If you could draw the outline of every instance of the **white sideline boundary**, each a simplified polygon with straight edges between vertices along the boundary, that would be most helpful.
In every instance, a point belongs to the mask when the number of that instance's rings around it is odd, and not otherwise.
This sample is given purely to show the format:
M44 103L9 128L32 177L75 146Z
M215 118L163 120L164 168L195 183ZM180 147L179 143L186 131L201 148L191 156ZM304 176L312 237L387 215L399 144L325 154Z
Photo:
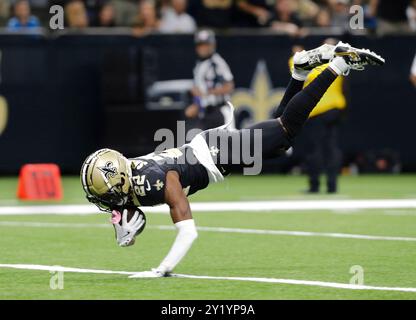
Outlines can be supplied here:
M338 233L315 232L301 231L272 230L237 228L219 227L211 227L197 226L198 231L209 232L232 233L266 235L289 236L318 237L324 237L346 239L374 240L397 241L416 242L416 237L383 236L367 235L356 234ZM112 225L108 224L76 223L44 222L13 221L0 221L0 227L24 227L47 228L106 228L110 229ZM173 226L167 225L152 225L145 227L149 229L166 230L176 230Z
M237 277L215 276L204 276L180 274L172 274L172 277L190 279L213 280L236 281L243 281L263 283L285 284L310 286L352 290L368 290L385 291L408 292L416 293L416 288L408 287L386 287L376 286L360 285L320 281L302 280L254 277ZM135 272L92 269L73 268L69 267L55 266L24 264L0 264L0 268L7 268L29 270L52 271L58 272L59 271L65 272L95 274L107 274L130 275L137 273ZM141 281L139 280L135 279L131 281Z
M191 202L191 208L193 212L222 212L235 211L239 212L268 211L304 211L327 210L349 210L372 209L416 209L416 199L377 199L343 200L295 200L273 201L241 201L219 202ZM83 205L47 205L25 206L0 206L0 215L38 215L42 214L65 215L82 215L95 214L99 213L98 209L93 205L89 204ZM147 213L170 213L167 204L155 207L142 207L143 211Z

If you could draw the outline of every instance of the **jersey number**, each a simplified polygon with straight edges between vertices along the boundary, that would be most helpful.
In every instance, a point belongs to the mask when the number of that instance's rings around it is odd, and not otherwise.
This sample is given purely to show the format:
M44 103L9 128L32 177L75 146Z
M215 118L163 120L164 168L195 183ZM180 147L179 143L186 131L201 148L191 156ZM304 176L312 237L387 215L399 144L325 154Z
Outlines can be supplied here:
M145 182L146 176L144 175L140 175L136 177L133 177L132 179L135 185L134 186L134 191L138 196L142 197L146 195ZM149 189L148 187L147 189Z

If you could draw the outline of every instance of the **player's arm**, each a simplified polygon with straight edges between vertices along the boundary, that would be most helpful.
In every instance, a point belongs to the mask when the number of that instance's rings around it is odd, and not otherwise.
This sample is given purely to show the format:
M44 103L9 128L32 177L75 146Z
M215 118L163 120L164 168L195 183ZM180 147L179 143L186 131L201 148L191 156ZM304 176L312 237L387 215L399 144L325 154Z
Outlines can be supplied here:
M197 86L193 86L190 91L193 97L201 97L203 95L201 91Z
M199 88L196 86L194 86L190 91L190 92L194 99L193 103L186 108L185 111L185 116L188 118L194 118L198 116L200 107L200 100L203 95Z
M178 173L174 171L169 171L166 177L165 200L169 207L173 223L174 223L177 230L177 236L168 254L156 270L162 274L165 274L171 272L187 253L197 237L197 232L190 208L189 202L184 193L180 182Z
M165 199L166 204L169 206L171 216L173 223L177 223L181 221L186 220L192 219L192 215L189 202L183 191L182 186L179 180L179 174L175 171L169 171L166 176Z

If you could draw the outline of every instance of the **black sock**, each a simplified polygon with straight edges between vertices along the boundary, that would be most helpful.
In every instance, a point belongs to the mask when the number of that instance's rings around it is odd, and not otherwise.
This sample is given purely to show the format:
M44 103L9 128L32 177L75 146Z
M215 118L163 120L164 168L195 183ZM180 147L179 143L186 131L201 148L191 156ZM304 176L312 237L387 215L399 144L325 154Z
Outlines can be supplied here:
M305 88L294 96L289 102L281 117L281 120L290 138L294 138L300 131L307 120L311 111L312 111L330 86L338 77L327 68L314 80Z
M295 79L292 76L291 78L279 106L273 111L273 115L272 116L273 118L277 118L281 116L285 110L286 107L289 102L297 93L303 89L304 81L300 81Z

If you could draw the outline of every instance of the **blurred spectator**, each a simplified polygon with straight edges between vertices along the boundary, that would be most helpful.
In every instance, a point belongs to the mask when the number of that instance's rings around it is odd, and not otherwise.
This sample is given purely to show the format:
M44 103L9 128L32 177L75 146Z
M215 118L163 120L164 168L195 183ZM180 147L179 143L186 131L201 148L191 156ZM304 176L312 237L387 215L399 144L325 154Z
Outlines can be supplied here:
M111 3L113 4L115 11L115 24L118 26L130 26L133 24L137 14L137 7L138 3L137 0L112 0Z
M233 4L233 0L192 0L189 4L189 10L190 14L194 17L199 27L222 28L228 28L232 26Z
M186 11L188 3L187 0L171 0L171 6L165 7L162 11L162 16L160 28L160 31L166 33L194 33L196 29L196 24L194 20Z
M92 22L100 20L99 19L99 14L101 10L101 8L109 1L107 0L82 0L84 3L85 8L87 13L87 17L88 21Z
M236 0L236 5L237 11L236 13L237 25L243 27L253 27L264 26L270 20L271 16L271 12L272 8L271 1L265 0Z
M97 24L100 9L110 0L48 0L49 3L47 8L43 9L47 11L47 19L49 19L49 7L55 5L59 5L65 8L65 12L66 18L68 15L66 11L66 7L73 2L77 2L78 1L82 3L83 8L81 11L81 4L73 5L70 6L71 10L78 11L78 12L85 11L86 14L87 24L93 26ZM35 0L37 2L46 1L44 0ZM124 2L126 0L117 0ZM33 3L34 0L29 0Z
M14 16L8 20L7 26L9 30L16 30L24 28L35 28L40 27L39 19L31 14L31 10L29 2L26 0L18 0L14 5Z
M3 26L7 21L10 15L10 10L11 4L9 0L3 0L1 1L0 2L0 24Z
M334 27L341 27L345 29L349 29L349 22L350 16L349 12L350 4L350 0L329 0L329 5L331 12L331 26Z
M135 21L133 27L133 35L138 37L147 35L158 30L160 26L160 22L158 18L157 13L156 7L154 1L150 0L142 0L139 4L138 13Z
M410 79L414 86L416 87L416 54L411 68L411 70Z
M196 26L223 29L231 27L267 27L293 35L302 35L308 26L329 27L349 27L349 9L351 5L363 5L366 14L365 25L367 29L375 28L376 18L380 33L398 32L412 30L416 31L416 0L243 0L33 0L39 7L35 13L41 20L46 18L39 11L43 4L49 1L49 7L53 4L67 5L71 13L65 11L68 24L73 27L83 28L89 25L110 27L115 26L134 26L134 35L143 35L156 30L166 33L190 33L195 32ZM0 21L8 18L8 9L12 0L0 0ZM25 22L29 28L34 24L39 26L39 19L31 15L29 6L29 20ZM17 27L22 27L17 16L11 19ZM28 8L28 0L16 0L16 3L24 2ZM68 16L75 16L72 20Z
M406 13L409 25L412 31L416 31L416 0L412 0L406 11Z
M106 2L100 9L98 14L98 18L96 24L96 26L101 27L112 27L116 25L115 20L115 9L113 4L109 2Z
M89 26L88 16L87 15L87 11L83 2L79 0L73 0L75 1L71 1L65 6L65 10L67 25L70 28L76 28L80 29L85 28Z
M324 7L320 9L316 18L316 25L319 27L330 27L331 25L331 14L329 10L325 7Z
M316 20L321 8L318 4L311 0L295 0L296 6L296 12L298 13L299 19L301 19L303 23L310 25L314 24L315 19Z
M410 30L407 20L406 14L406 10L411 0L370 0L370 16L377 17L378 21L377 31L382 34L389 33L401 32L405 32Z
M295 36L300 34L301 30L302 23L295 12L293 3L289 0L276 0L273 12L269 23L272 29L277 31L281 31L289 34Z
M156 0L156 6L157 10L163 14L166 9L171 8L171 0Z

